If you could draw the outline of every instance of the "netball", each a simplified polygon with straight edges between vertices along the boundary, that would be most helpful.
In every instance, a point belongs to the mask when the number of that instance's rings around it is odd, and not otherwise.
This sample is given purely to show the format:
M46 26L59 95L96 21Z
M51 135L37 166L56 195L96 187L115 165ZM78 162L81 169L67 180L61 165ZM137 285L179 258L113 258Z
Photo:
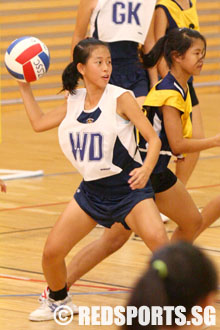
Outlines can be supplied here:
M32 36L24 36L13 41L9 46L5 54L5 65L9 73L17 80L25 82L32 82L37 80L44 75L47 71L49 67L50 62L50 58L49 51L45 44L39 39Z

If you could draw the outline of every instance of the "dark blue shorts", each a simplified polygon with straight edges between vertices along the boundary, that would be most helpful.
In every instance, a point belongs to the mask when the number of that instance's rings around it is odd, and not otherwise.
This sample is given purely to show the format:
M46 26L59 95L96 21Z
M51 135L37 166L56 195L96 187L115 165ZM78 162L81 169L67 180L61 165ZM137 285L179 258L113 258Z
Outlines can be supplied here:
M136 97L145 96L148 94L149 90L149 81L147 72L142 68L141 63L128 63L125 61L118 64L114 64L113 62L113 69L110 81L111 84L130 90L132 90L135 96Z
M151 183L153 187L155 195L157 193L163 192L167 190L177 183L177 178L175 174L168 168L166 168L163 172L159 173L152 173L150 177Z
M105 186L97 188L95 184L93 185L89 182L82 181L79 187L74 195L75 200L82 209L98 223L105 227L109 228L116 222L121 223L126 229L130 229L125 221L126 216L129 214L133 207L141 201L150 198L154 198L154 193L150 182L149 181L145 188L141 189L131 190L128 185L127 191L120 191L120 188L108 190Z

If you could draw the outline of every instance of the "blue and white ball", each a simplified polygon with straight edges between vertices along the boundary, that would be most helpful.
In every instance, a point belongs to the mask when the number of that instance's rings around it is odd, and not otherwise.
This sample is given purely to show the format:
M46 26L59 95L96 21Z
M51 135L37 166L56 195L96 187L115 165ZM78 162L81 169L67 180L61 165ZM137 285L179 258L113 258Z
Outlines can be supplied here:
M17 80L25 82L32 82L37 80L44 75L47 71L49 67L50 63L50 56L49 51L45 44L37 38L30 36L24 36L13 41L8 48L5 54L5 65L9 73Z

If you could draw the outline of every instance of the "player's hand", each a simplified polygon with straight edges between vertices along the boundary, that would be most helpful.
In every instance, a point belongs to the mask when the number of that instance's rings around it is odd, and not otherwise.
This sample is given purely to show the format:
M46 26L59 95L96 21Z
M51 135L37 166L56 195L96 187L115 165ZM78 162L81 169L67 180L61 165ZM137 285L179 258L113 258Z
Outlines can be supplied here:
M145 187L148 180L149 180L149 176L146 172L146 169L142 166L137 168L136 168L132 170L129 174L131 177L128 181L129 184L131 189L133 190L137 189L141 189Z

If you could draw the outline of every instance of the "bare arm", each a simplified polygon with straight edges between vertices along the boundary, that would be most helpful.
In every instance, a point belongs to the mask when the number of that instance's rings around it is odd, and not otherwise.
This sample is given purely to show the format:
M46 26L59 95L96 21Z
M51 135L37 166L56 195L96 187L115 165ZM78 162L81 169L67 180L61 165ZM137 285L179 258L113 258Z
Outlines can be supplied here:
M152 18L149 30L144 43L143 49L145 54L149 53L150 51L153 47L156 41L155 38L154 30L155 18L155 13ZM150 86L151 88L156 84L158 80L158 75L157 68L156 66L148 69L148 72L150 80Z
M163 106L162 109L163 113L164 123L166 133L172 152L176 155L184 153L190 153L207 149L220 146L220 133L213 137L200 139L193 139L184 138L182 134L181 114L179 110L173 107L167 106Z
M166 31L169 25L169 23L166 15L164 11L161 7L158 7L155 12L155 21L154 25L155 39L156 41L162 37L166 34ZM162 78L165 77L169 70L169 69L166 62L164 58L162 57L158 64L158 71L159 73Z
M148 143L148 152L143 165L141 168L137 168L130 172L131 178L129 182L132 189L142 188L145 186L148 179L157 162L159 156L159 152L161 147L161 143L159 138L156 133L151 124L142 111L134 97L128 92L121 95L118 99L118 107L117 111L119 115L131 121L140 132L145 139Z
M72 61L73 51L74 48L78 42L86 37L87 32L92 12L96 6L97 0L81 0L79 6L76 21L75 31L74 31L72 39L71 52L71 59Z
M67 105L65 100L64 104L46 113L43 113L43 112L38 104L35 99L33 95L31 87L29 83L26 83L18 82L21 95L25 106L26 112L31 123L32 127L36 132L40 132L48 130L57 127L65 117Z

